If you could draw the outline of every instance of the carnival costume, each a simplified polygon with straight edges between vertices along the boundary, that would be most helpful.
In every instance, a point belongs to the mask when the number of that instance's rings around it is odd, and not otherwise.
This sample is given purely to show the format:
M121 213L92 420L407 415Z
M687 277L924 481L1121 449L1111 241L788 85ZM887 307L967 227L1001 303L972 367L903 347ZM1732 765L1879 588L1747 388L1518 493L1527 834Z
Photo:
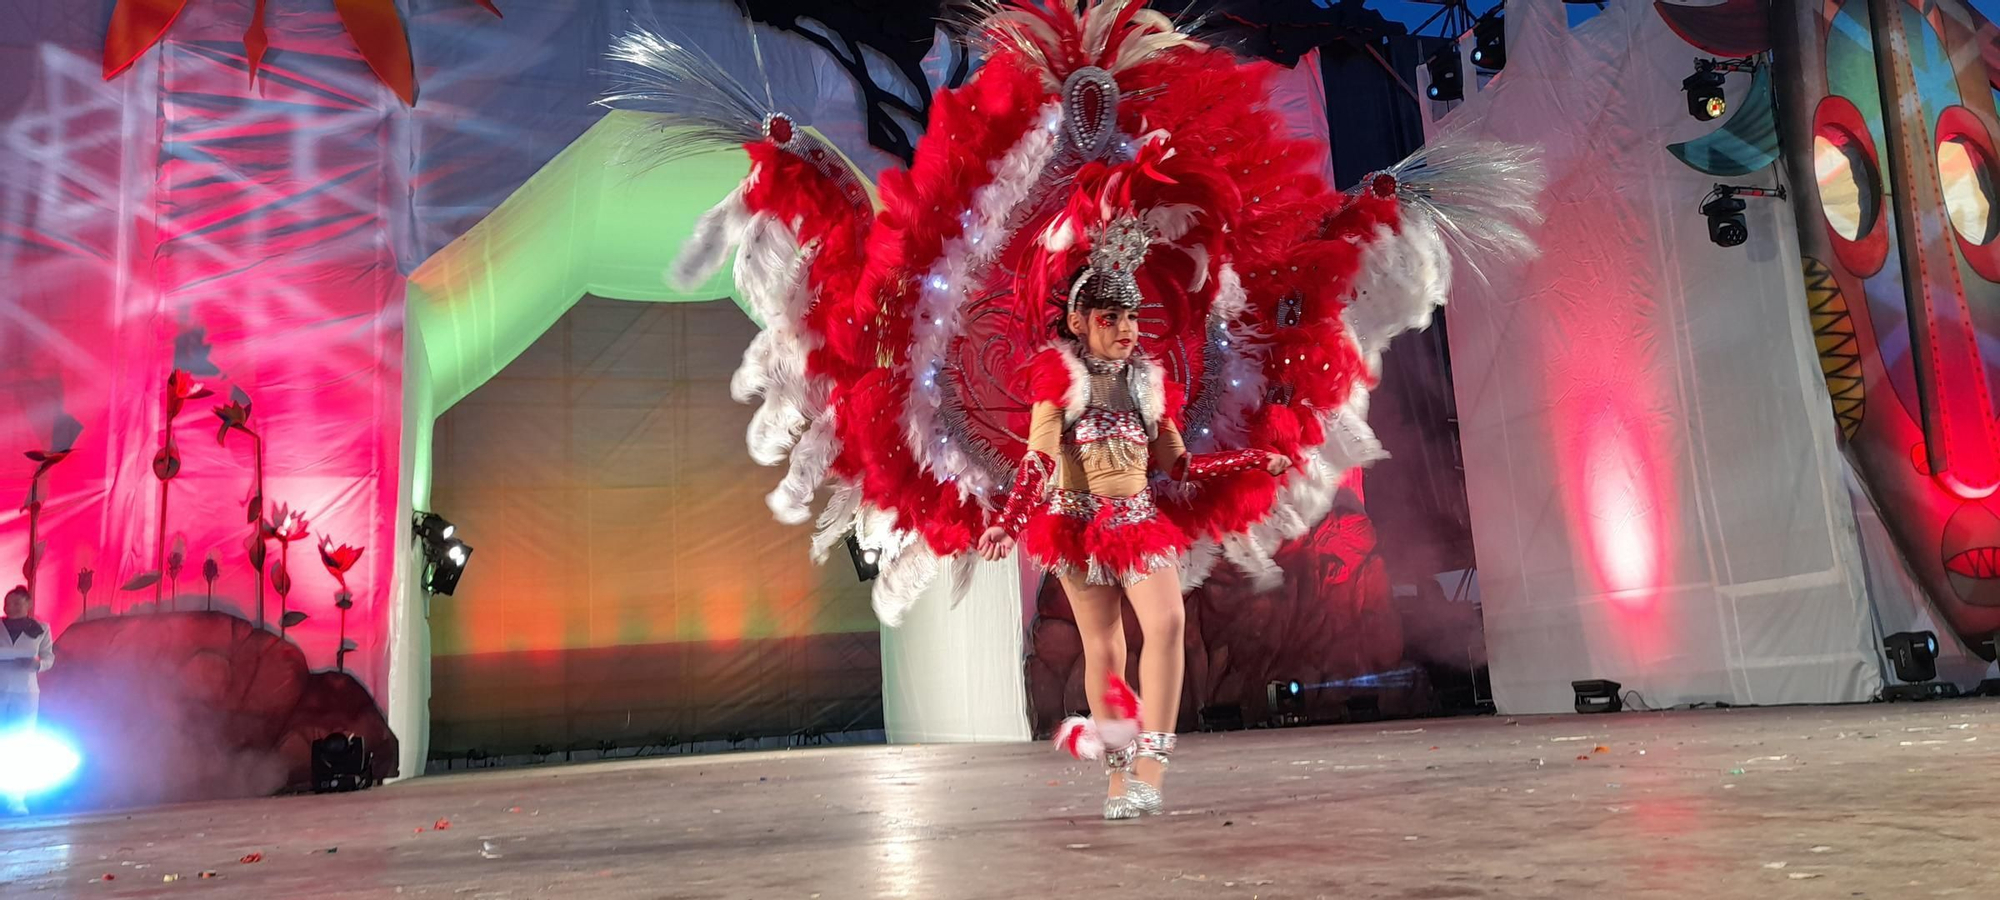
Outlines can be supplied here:
M1386 455L1365 423L1367 397L1391 337L1427 324L1448 290L1454 255L1472 265L1527 256L1540 175L1525 147L1445 140L1346 193L1329 190L1320 170L1323 149L1287 136L1263 100L1273 65L1235 58L1139 0L981 1L969 25L985 61L967 85L937 93L911 167L884 171L873 185L825 139L764 104L699 53L647 32L620 39L611 57L632 67L633 83L604 102L664 114L646 153L665 160L739 143L751 157L750 175L701 221L671 274L683 288L701 284L734 254L737 289L763 323L731 385L739 401L763 400L747 435L753 459L789 468L768 503L781 522L803 523L826 488L812 555L820 561L850 534L880 559L873 607L893 627L939 575L969 579L974 541L997 523L1039 564L1082 582L1126 585L1172 565L1191 589L1225 558L1267 585L1281 576L1271 555L1325 516L1346 471ZM1072 340L1049 341L1050 325L1086 297L1107 295L1142 313L1141 351L1123 364L1089 358ZM1135 750L1165 761L1174 736L1140 730L1129 689L1113 678L1118 722L1066 721L1057 738L1065 750L1122 765ZM1293 461L1279 478L1262 470L1267 450Z

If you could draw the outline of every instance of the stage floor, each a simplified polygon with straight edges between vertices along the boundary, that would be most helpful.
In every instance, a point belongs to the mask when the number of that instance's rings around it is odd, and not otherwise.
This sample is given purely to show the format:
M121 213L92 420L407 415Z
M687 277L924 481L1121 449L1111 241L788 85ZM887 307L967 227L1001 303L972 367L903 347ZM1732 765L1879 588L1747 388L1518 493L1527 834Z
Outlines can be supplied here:
M2000 703L1971 700L1914 705L1454 720L1187 736L1168 788L1171 817L1111 824L1097 820L1099 781L1038 745L890 747L665 759L435 776L356 794L200 804L112 815L0 820L0 882L5 896L268 898L294 897L823 898L1413 898L1530 897L1568 900L1996 896L2000 873Z

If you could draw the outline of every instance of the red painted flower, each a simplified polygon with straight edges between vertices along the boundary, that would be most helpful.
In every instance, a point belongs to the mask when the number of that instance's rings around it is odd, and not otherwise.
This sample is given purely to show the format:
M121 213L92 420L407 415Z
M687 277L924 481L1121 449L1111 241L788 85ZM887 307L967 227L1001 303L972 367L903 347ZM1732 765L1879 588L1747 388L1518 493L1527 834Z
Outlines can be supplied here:
M211 396L213 392L197 381L186 371L174 369L168 379L166 389L167 410L169 418L176 417L183 409L187 401Z
M274 508L272 517L263 525L266 536L286 544L308 537L309 522L301 512L289 510L285 504L279 504Z
M345 575L351 570L363 553L363 549L346 545L335 545L331 538L323 535L318 546L322 561L329 572L335 577L344 590L346 586Z

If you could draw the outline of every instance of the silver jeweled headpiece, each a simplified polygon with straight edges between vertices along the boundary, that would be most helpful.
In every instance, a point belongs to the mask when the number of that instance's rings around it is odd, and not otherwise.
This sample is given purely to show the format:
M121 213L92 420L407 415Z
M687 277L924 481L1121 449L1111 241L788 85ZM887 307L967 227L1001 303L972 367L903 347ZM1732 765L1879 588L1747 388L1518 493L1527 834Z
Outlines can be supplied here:
M1089 259L1089 267L1071 288L1068 306L1069 313L1078 312L1087 289L1096 297L1109 297L1117 307L1130 310L1140 308L1143 298L1136 279L1136 272L1143 263L1154 240L1152 229L1136 216L1122 215L1106 225L1093 239Z

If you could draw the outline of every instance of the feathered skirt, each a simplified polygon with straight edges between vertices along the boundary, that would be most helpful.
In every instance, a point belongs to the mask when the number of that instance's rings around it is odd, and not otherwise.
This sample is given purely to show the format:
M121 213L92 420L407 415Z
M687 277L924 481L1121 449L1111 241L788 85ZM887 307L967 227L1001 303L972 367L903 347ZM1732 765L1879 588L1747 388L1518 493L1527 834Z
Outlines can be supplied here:
M1106 497L1084 492L1058 489L1046 507L1031 517L1020 539L1024 552L1038 565L1059 576L1093 585L1127 586L1142 580L1161 568L1177 567L1191 542L1183 531L1157 511L1150 488L1132 497Z

